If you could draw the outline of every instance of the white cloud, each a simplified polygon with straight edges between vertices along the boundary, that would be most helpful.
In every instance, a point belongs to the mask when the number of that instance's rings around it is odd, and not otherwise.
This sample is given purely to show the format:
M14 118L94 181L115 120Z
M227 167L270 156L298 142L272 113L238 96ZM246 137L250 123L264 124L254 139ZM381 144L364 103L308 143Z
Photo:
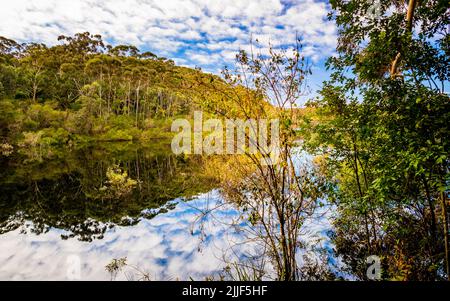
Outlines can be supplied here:
M251 243L253 236L246 231L237 231L228 225L235 223L240 214L230 205L224 205L220 194L217 190L213 190L184 203L178 199L173 201L180 202L173 210L149 220L143 219L135 226L117 226L106 231L104 238L90 242L83 242L74 238L62 240L60 235L67 232L60 229L52 228L47 232L39 235L28 230L23 232L27 227L25 225L0 236L0 243L2 247L0 254L0 280L67 280L70 269L68 258L78 256L80 265L80 276L82 280L108 280L109 276L104 267L115 258L127 257L127 262L149 273L153 280L186 280L190 277L201 279L221 271L225 264L224 259L230 263L245 255L257 254L257 243ZM315 215L305 221L300 235L303 243L310 248L324 247L330 252L333 247L326 233L331 227L331 218L334 208L326 206L318 210ZM126 280L126 272L134 272L131 268L119 273L117 280ZM203 218L203 224L198 223L201 213L217 207ZM303 249L298 256L299 263L304 253ZM201 227L206 235L201 240ZM329 260L340 260L332 256ZM30 221L27 225L33 225Z
M81 264L80 276L85 280L108 280L109 276L104 267L114 258L127 257L127 262L151 273L153 280L188 279L190 275L195 279L203 279L221 270L224 265L222 256L226 255L231 260L235 260L237 255L245 251L251 251L251 244L234 248L236 254L223 253L229 248L232 241L242 241L243 237L238 235L227 223L231 223L237 212L229 208L224 208L220 213L221 223L216 223L212 215L205 221L204 228L208 236L203 242L200 238L199 225L196 221L200 214L200 210L216 207L221 198L216 190L202 195L187 203L182 202L173 210L149 220L144 219L134 226L130 227L116 227L107 231L104 238L90 243L78 241L74 238L63 241L59 235L65 231L51 228L46 234L38 235L33 233L23 234L20 228L0 236L0 243L3 248L0 254L0 280L67 280L68 264L67 260L69 256L78 256ZM125 280L125 272L118 274L118 279ZM190 233L193 228L194 234Z
M303 38L308 54L313 61L332 55L336 41L336 30L334 24L326 20L328 9L327 4L319 0L296 0L292 1L272 0L232 0L228 1L218 0L86 0L75 1L67 0L25 0L3 1L2 9L0 13L0 35L23 42L30 41L39 41L51 44L57 43L56 37L61 34L71 35L77 32L87 31L101 34L105 39L119 43L133 44L170 58L177 57L179 61L191 66L195 65L220 67L226 63L232 62L234 55L240 48L248 49L250 37L259 38L263 47L267 47L269 40L274 46L292 43L297 35Z

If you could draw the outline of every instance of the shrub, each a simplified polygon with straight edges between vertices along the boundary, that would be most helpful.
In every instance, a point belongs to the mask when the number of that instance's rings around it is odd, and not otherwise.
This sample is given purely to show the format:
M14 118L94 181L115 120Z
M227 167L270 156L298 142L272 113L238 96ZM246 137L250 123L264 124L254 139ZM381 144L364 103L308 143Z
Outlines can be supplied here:
M0 145L0 154L4 156L8 156L11 155L14 149L13 146L7 143L3 143L1 144Z
M18 145L21 147L30 148L36 147L39 145L40 145L42 134L43 136L43 131L39 131L37 132L23 132L23 138L19 141Z
M26 124L31 127L30 130L36 130L49 127L62 127L64 120L64 112L54 109L52 103L47 103L43 104L34 104L29 107L26 112L26 118L27 116Z
M102 135L100 137L98 140L107 141L129 141L133 140L133 136L127 131L126 130L122 130L110 129L109 131Z
M122 170L118 165L114 165L109 167L106 173L107 180L106 185L101 187L100 190L101 192L105 193L105 196L114 197L118 197L129 194L134 188L137 184L137 181L129 177L127 171Z
M48 128L50 129L43 130L43 136L41 139L41 143L48 145L60 145L68 143L70 139L70 133L66 130L62 128L54 129Z

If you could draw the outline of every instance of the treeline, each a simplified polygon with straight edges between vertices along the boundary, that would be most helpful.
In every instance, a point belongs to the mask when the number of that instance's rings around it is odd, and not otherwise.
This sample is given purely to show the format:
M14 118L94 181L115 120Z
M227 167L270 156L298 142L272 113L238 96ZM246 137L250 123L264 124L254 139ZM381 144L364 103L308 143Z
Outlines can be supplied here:
M73 37L63 36L58 37L59 44L52 46L36 43L20 43L0 36L0 64L1 134L4 140L10 140L13 135L22 132L35 132L45 128L63 129L70 133L94 136L107 133L112 126L123 130L128 128L142 129L154 127L151 119L166 118L188 113L195 108L191 88L197 76L204 74L197 70L176 66L172 60L157 56L150 52L141 52L137 47L126 45L111 46L104 42L100 35L94 35L87 32L75 34ZM129 139L132 135L119 135L115 138Z

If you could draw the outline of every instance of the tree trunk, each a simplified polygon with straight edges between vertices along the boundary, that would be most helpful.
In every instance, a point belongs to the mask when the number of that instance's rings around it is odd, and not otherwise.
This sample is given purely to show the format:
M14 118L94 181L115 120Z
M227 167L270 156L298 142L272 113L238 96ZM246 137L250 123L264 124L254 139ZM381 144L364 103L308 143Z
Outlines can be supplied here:
M136 127L138 127L138 122L139 106L139 97L140 83L140 79L138 82L138 86L136 90Z
M32 94L32 102L34 103L36 102L37 88L37 84L33 83Z
M417 0L410 0L409 2L407 14L406 19L407 24L406 27L407 32L411 32L412 28L414 13L415 7L416 9ZM392 64L390 71L391 76L393 77L397 76L397 72L398 66L401 56L401 52L399 51L396 56Z

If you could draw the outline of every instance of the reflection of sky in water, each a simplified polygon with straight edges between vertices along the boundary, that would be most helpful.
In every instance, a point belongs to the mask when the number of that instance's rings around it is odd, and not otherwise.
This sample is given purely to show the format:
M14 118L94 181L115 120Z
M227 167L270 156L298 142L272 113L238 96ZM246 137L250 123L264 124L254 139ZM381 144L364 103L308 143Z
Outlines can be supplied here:
M114 258L127 257L127 262L148 273L152 279L163 280L190 279L203 280L205 276L216 273L224 267L223 253L227 255L227 260L233 260L255 247L248 244L236 246L236 242L242 241L242 234L227 225L239 216L230 206L222 206L204 219L203 228L198 221L202 210L211 209L221 203L220 194L214 190L199 196L188 202L179 202L175 209L149 220L143 218L136 226L118 226L108 230L102 239L91 242L84 242L74 239L62 240L61 235L64 231L53 228L44 234L38 235L32 233L22 234L20 228L0 236L1 251L0 256L0 280L68 280L68 267L74 255L79 256L81 265L80 277L84 280L108 280L110 276L104 267ZM330 228L327 212L322 210L314 219L307 224L302 237L312 245L325 246L329 251L332 246L326 238L326 230ZM118 274L117 279L125 279L133 276L126 271ZM229 246L235 246L232 251Z
M236 236L231 229L212 220L205 223L206 237L201 241L202 233L199 229L199 223L194 223L199 216L199 209L205 209L219 203L219 195L215 190L186 203L180 202L175 209L157 216L151 220L143 219L135 226L124 227L118 226L106 231L103 239L90 242L84 242L74 239L62 240L60 235L65 232L54 228L45 234L37 235L32 233L20 234L20 228L0 236L0 244L2 248L0 255L0 279L34 280L45 279L67 279L67 267L70 262L71 255L78 255L81 262L81 279L109 279L109 275L104 268L113 258L126 257L128 263L138 266L157 279L196 278L210 274L220 269L223 264L220 250L226 248L229 240ZM231 219L235 216L235 212L225 209L214 213L216 218ZM119 272L118 279L124 274Z

